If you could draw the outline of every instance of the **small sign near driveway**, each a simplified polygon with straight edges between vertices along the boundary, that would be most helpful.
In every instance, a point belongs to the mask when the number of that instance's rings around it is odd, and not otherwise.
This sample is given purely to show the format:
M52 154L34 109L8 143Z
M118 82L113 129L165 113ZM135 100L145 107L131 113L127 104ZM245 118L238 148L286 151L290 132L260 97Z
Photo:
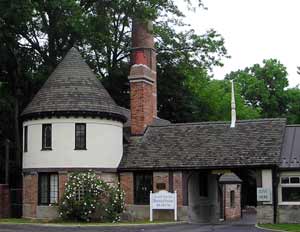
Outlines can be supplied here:
M177 221L177 195L176 191L173 193L168 192L164 190L163 190L156 193L152 193L152 190L150 193L150 219L151 223L153 220L153 210L174 210L174 220Z

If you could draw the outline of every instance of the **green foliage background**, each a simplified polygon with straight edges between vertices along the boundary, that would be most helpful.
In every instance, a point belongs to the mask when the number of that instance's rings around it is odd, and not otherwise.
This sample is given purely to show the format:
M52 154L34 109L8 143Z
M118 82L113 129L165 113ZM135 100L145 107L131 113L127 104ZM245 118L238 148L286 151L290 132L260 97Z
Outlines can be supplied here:
M183 122L217 120L230 120L230 86L228 80L232 79L236 82L237 119L244 119L266 117L286 117L289 123L300 123L300 92L299 87L288 89L288 85L286 68L277 60L273 59L266 60L261 64L251 64L243 70L234 71L226 76L225 80L214 80L210 70L217 66L221 66L224 59L230 58L225 47L225 42L222 36L212 29L203 34L198 34L191 28L183 22L184 15L172 0L146 0L142 1L128 0L109 0L105 1L91 0L0 0L0 143L9 138L14 149L12 159L21 174L22 135L20 114L68 50L73 46L77 47L109 92L119 105L129 108L129 87L127 77L129 72L130 62L129 58L131 34L130 34L132 18L148 19L154 21L154 29L157 53L158 89L158 115L173 122ZM200 13L205 8L200 0L194 5L188 0L185 3L191 8L196 8Z

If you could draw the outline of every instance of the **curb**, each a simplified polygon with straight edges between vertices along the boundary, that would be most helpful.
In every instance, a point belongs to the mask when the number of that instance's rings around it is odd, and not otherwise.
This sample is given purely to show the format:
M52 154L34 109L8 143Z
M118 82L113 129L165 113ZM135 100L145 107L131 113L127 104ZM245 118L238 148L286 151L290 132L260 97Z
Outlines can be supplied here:
M262 227L257 224L255 224L255 227L259 229L268 231L281 232L288 232L286 230L282 230L274 229L266 228Z
M165 225L169 225L184 224L188 222L184 221L181 221L179 222L167 222L147 223L134 224L126 223L114 223L101 225L101 223L97 224L70 224L70 225L55 223L25 223L14 223L4 222L0 222L0 225L15 225L13 226L22 225L38 226L43 227L67 227L72 228L77 227L75 228L82 227L127 227L144 226L148 226Z

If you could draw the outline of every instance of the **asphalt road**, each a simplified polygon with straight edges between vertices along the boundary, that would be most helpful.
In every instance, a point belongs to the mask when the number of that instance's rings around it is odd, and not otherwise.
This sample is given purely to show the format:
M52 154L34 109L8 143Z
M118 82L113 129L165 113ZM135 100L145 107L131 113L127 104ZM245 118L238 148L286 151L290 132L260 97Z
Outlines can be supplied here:
M257 228L253 225L210 225L188 224L180 224L164 225L128 226L118 227L120 226L108 227L103 227L91 226L85 227L73 226L63 227L57 226L35 225L16 225L0 224L0 232L261 232L266 231Z

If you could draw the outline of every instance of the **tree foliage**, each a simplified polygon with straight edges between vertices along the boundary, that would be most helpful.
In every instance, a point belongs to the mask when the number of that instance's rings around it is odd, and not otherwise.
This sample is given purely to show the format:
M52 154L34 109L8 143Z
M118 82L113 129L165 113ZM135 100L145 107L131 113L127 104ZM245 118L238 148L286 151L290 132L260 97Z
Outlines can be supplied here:
M299 104L300 100L299 95L300 89L297 87L292 89L288 89L288 81L287 76L288 74L285 66L275 59L263 60L262 64L255 64L242 70L235 71L227 75L225 79L234 80L241 90L241 95L245 100L246 104L256 109L260 112L260 117L266 118L275 117L287 117L289 123L300 123L299 116Z

